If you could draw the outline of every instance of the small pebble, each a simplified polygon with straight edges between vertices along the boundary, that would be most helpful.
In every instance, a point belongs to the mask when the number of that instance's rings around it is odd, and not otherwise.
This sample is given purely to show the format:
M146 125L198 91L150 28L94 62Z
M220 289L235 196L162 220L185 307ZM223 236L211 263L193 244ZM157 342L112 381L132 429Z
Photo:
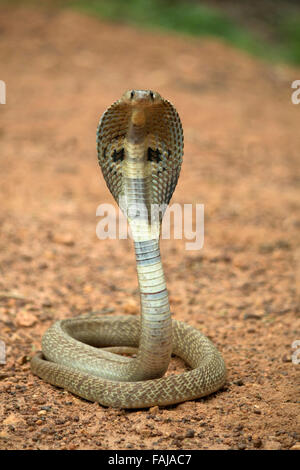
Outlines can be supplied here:
M267 450L279 450L281 449L281 445L280 442L271 440L264 442L264 449Z
M255 439L253 442L253 446L256 448L261 448L262 444L262 443L261 439Z
M291 447L290 446L290 450L300 450L300 442L298 442Z
M33 314L29 312L25 311L20 311L16 316L16 322L18 326L25 327L29 327L34 325L37 321L37 317Z
M243 386L244 384L244 383L242 379L238 379L238 380L233 381L234 384L238 386Z
M244 442L240 442L239 444L238 442L238 449L241 450L245 450L246 448L246 444Z
M154 406L149 409L149 413L153 414L157 414L159 412L159 408L158 406Z

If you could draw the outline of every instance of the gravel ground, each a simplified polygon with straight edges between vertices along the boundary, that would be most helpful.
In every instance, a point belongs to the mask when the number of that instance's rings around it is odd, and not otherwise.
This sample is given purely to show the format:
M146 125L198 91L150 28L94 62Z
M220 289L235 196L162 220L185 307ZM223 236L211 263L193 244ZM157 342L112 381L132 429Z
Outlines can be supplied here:
M1 79L7 84L7 105L0 105L0 189L1 201L0 224L0 339L6 343L7 363L0 366L0 449L299 449L299 365L292 362L293 342L299 338L299 190L299 107L291 102L291 81L299 79L300 69L265 64L217 41L146 32L126 26L106 23L69 11L0 8L0 35ZM31 374L29 359L39 349L42 334L55 320L94 311L139 314L139 301L133 250L131 240L99 240L96 235L96 207L103 202L113 203L96 162L95 133L100 114L128 88L148 88L156 90L176 105L182 119L185 135L185 152L183 168L172 202L205 204L205 239L203 250L186 251L185 240L163 240L161 246L173 316L199 328L210 337L222 352L228 369L228 382L222 390L206 398L169 407L129 411L110 409L84 400L46 383ZM173 359L168 373L175 373L186 368L179 360Z

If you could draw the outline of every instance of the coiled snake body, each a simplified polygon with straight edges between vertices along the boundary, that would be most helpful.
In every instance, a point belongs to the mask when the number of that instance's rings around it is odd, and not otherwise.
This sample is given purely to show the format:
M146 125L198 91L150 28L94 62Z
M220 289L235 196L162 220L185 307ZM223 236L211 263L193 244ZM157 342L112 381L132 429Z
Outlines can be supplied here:
M179 175L183 151L183 137L180 119L173 105L153 91L129 90L102 115L97 132L98 158L108 188L127 216L134 242L141 301L141 319L130 316L85 316L59 321L47 330L42 339L42 353L36 353L31 362L32 371L51 384L62 387L88 400L97 401L103 405L124 408L141 408L156 405L168 405L205 396L219 389L225 383L226 371L222 357L211 341L193 327L171 319L168 295L160 257L159 238L162 215L173 194ZM168 367L172 352L186 361L192 369L181 374L163 377ZM136 358L121 356L125 353L136 352Z

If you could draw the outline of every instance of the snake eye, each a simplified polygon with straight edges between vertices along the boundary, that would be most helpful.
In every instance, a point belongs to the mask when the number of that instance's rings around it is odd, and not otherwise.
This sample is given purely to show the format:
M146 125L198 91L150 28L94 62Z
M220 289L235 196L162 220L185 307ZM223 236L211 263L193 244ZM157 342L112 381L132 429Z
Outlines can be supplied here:
M150 96L153 101L154 99L154 94L151 90L150 92Z
M130 94L131 99L133 99L135 93L133 89Z

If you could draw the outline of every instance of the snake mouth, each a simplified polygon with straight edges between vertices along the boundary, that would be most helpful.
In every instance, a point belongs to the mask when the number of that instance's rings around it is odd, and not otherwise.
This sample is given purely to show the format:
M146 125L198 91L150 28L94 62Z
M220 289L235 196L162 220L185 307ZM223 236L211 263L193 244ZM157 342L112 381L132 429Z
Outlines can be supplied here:
M131 106L136 107L142 106L145 107L149 106L153 106L153 104L159 104L162 100L161 96L157 92L150 90L137 90L131 89L133 90L128 90L122 95L121 101Z

